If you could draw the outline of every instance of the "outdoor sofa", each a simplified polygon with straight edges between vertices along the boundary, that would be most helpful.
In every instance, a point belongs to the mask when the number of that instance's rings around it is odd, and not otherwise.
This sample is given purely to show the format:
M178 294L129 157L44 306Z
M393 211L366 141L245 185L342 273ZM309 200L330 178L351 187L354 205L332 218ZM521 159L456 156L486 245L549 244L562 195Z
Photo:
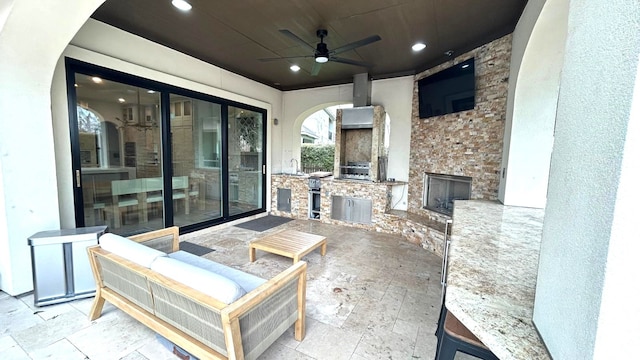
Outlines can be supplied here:
M97 286L96 296L89 317L92 321L101 316L103 304L107 301L147 326L166 339L199 359L255 359L289 328L294 325L294 338L300 342L305 336L305 313L306 263L301 260L268 281L230 267L179 250L179 235L177 226L124 238L111 233L100 236L99 245L88 248L89 258Z

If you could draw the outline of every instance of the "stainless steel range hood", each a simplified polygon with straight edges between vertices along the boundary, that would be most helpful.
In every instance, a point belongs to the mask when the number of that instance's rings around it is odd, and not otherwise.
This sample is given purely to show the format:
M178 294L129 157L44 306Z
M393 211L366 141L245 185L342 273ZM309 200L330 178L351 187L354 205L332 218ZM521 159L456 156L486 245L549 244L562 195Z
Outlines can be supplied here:
M362 107L347 109L343 109L342 122L342 129L373 129L373 116L374 110L373 106L366 106Z
M353 93L353 108L349 109L343 109L342 122L342 129L369 129L373 127L373 108L371 105L371 82L370 84L368 73L354 74Z

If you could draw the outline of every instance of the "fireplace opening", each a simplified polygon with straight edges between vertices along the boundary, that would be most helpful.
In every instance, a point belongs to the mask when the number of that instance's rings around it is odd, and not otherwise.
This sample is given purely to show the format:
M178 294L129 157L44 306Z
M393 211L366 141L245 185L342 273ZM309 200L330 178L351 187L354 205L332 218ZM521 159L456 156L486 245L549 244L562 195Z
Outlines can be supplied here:
M470 199L472 178L470 177L431 173L425 173L424 177L423 198L423 208L451 216L453 212L453 200L466 200Z

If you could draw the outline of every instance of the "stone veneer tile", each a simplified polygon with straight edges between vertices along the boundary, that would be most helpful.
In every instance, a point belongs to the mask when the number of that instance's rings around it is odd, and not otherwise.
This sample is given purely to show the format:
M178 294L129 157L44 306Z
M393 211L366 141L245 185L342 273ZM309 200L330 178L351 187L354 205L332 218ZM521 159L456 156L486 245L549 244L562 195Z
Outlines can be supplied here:
M64 313L41 324L36 325L30 328L14 333L13 336L17 343L26 351L30 353L36 351L41 350L84 328L90 327L91 323L84 314L79 311L75 310L73 311ZM34 328L37 328L37 336L35 336Z
M504 126L506 117L506 107L511 49L511 35L507 35L464 54L452 60L416 75L414 89L411 146L408 197L408 211L430 216L429 212L422 208L423 178L425 172L467 176L473 177L471 199L482 199L493 200L497 199L501 167ZM471 110L420 120L418 113L418 96L417 81L471 57L475 57L476 79L476 107Z
M28 355L33 359L48 359L81 360L85 360L86 356L81 352L66 339L62 339L44 348L39 349L32 352ZM61 354L65 354L61 356Z
M313 358L318 359L337 360L350 358L357 346L362 336L360 333L349 331L331 326L314 320L309 319L306 323L307 329L305 338L296 348L296 350Z
M365 359L411 359L413 354L413 350L415 342L415 337L411 338L389 331L385 333L369 332L364 334L355 352L355 354Z

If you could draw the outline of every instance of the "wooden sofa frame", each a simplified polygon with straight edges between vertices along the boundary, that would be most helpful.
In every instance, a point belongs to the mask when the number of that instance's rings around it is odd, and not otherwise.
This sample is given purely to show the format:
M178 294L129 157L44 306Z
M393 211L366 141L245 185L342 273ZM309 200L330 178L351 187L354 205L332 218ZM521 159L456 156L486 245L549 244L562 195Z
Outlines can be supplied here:
M228 305L198 291L107 251L97 245L87 249L92 270L97 285L96 296L89 317L90 321L100 317L105 300L112 304L178 346L200 359L246 359L241 324L243 316L254 319L273 312L263 309L256 309L264 303L277 301L284 292L291 304L297 300L297 311L279 326L279 330L268 335L268 340L260 340L261 349L248 358L256 358L286 329L295 324L294 338L300 342L305 336L306 263L302 261L295 264L234 302ZM221 324L227 354L217 351L190 334L189 325L175 325L158 317L154 308L154 296L160 296L159 288L182 298L186 298L190 306L199 307L219 317ZM128 237L132 240L168 253L179 250L179 235L177 226ZM141 284L140 288L147 294L141 298L149 297L150 301L147 305L139 303L124 291L112 288L104 281L103 267L110 273L114 268L118 272L127 272ZM253 309L256 313L250 314Z

